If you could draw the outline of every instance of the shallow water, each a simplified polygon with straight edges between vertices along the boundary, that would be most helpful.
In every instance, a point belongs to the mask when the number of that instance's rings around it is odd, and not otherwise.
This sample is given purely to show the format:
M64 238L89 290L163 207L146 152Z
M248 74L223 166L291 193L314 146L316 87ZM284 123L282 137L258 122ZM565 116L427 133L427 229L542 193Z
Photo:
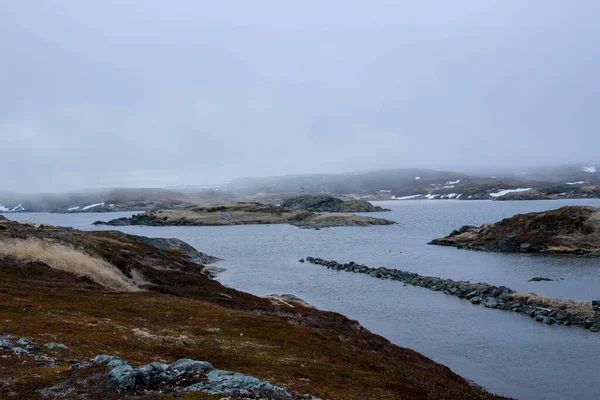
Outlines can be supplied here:
M394 211L372 214L397 221L398 225L371 227L345 227L316 230L307 230L285 225L213 227L119 227L125 232L158 237L176 237L188 242L204 252L225 259L216 265L229 269L218 277L224 284L259 295L275 293L293 293L320 308L336 311L358 320L366 327L400 345L415 349L494 392L525 399L595 399L600 391L600 335L577 328L544 325L532 322L527 316L472 305L466 301L418 287L404 286L398 282L375 279L365 275L329 270L320 266L299 263L298 259L309 255L342 262L353 261L371 266L381 265L446 278L486 282L555 297L582 300L600 299L600 263L599 259L476 252L426 245L431 239L445 235L465 224L479 225L521 213L556 208L562 205L600 205L599 200L498 202L484 201L396 201L377 203ZM107 229L88 225L95 220L121 217L132 213L96 214L44 214L24 213L8 215L9 218L35 221L84 229ZM556 282L527 282L534 275L554 278Z

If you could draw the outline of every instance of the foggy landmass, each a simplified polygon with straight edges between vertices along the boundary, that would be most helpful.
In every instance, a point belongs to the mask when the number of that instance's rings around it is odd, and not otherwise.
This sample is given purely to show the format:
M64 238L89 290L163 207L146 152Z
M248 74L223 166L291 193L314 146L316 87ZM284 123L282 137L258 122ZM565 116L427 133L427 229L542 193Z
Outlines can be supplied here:
M240 178L223 185L205 185L174 187L167 189L149 189L124 188L116 189L96 189L69 193L41 194L22 194L0 191L0 212L71 212L149 211L163 209L171 209L198 204L224 204L248 200L279 204L290 196L324 194L344 199L377 200L538 200L564 198L600 198L600 173L595 164L578 164L549 167L535 167L523 170L512 170L504 169L481 171L477 175L458 172L420 169L401 169L335 174L314 174L248 178Z

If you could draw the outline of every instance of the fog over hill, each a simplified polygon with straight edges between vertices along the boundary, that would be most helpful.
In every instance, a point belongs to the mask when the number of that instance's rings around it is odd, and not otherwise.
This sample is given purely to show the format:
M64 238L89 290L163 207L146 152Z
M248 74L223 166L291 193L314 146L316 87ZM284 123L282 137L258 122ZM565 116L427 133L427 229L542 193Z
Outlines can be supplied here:
M600 52L599 2L586 0L543 2L487 2L468 0L449 7L446 1L411 2L343 0L290 2L259 0L235 4L181 0L167 3L154 0L140 2L63 0L59 2L0 1L0 48L3 59L0 104L0 188L16 192L61 192L93 187L166 187L230 181L241 176L293 175L402 168L433 169L479 175L470 166L530 168L535 165L568 163L598 159L600 115L594 106L600 102L600 79L596 73Z
M312 174L246 178L240 178L224 185L192 185L169 188L138 188L94 189L65 193L35 194L21 194L0 190L0 212L24 212L31 211L54 212L98 212L171 209L195 204L224 203L246 200L279 203L289 196L301 194L326 194L344 198L352 197L373 200L445 199L476 200L482 199L495 200L526 200L564 198L600 198L600 169L593 163L545 167L535 167L524 170L504 169L480 171L479 175L459 172L424 169L399 169L333 174Z

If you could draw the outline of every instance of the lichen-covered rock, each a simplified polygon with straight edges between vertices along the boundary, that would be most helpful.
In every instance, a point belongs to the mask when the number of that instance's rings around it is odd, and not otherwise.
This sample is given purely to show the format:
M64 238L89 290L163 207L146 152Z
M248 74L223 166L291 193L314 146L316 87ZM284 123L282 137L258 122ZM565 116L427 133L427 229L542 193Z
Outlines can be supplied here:
M68 346L64 345L66 344L59 343L49 342L51 343L46 343L45 346L50 349L68 349Z
M187 391L204 391L210 394L223 394L231 396L246 397L252 396L255 399L257 395L264 396L257 398L280 399L293 399L294 397L290 392L281 387L249 375L234 372L219 370L213 370L206 375L206 381L195 384L186 388Z
M29 351L38 351L41 349L40 348L36 343L31 340L27 338L21 337L20 339L15 342L20 345Z
M98 355L91 360L92 363L105 363L109 371L105 382L117 391L134 390L167 390L176 392L199 391L211 394L220 394L245 399L269 399L274 400L295 399L319 400L309 395L303 396L296 396L284 388L267 381L245 374L215 369L209 362L190 359L181 359L171 364L156 362L134 368L126 361L120 357L109 355Z

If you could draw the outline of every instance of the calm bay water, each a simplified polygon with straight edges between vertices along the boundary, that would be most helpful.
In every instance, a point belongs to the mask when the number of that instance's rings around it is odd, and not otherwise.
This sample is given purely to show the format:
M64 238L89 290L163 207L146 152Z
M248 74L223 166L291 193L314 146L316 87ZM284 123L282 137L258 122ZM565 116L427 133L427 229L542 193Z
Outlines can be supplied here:
M600 200L589 200L504 202L476 201L390 201L377 204L390 208L392 212L369 214L395 220L398 225L373 227L343 227L318 230L306 230L286 225L213 227L123 227L118 229L128 233L157 237L178 237L206 253L224 258L216 265L229 269L218 277L226 285L259 295L278 293L293 293L320 308L339 312L359 321L370 330L384 336L396 344L414 349L447 366L459 374L497 393L524 399L596 399L600 392L600 335L577 328L550 326L534 323L526 316L484 308L442 293L372 278L365 275L329 270L323 267L298 263L299 258L312 256L344 262L353 261L371 266L383 266L446 278L486 282L555 297L582 300L600 299L600 259L475 252L427 245L431 239L445 235L465 224L478 225L526 212L546 210L565 205L600 205ZM95 220L126 216L132 213L92 214L60 214L20 213L7 216L12 219L27 220L83 229L107 229L90 225ZM557 279L553 282L527 282L534 275Z

